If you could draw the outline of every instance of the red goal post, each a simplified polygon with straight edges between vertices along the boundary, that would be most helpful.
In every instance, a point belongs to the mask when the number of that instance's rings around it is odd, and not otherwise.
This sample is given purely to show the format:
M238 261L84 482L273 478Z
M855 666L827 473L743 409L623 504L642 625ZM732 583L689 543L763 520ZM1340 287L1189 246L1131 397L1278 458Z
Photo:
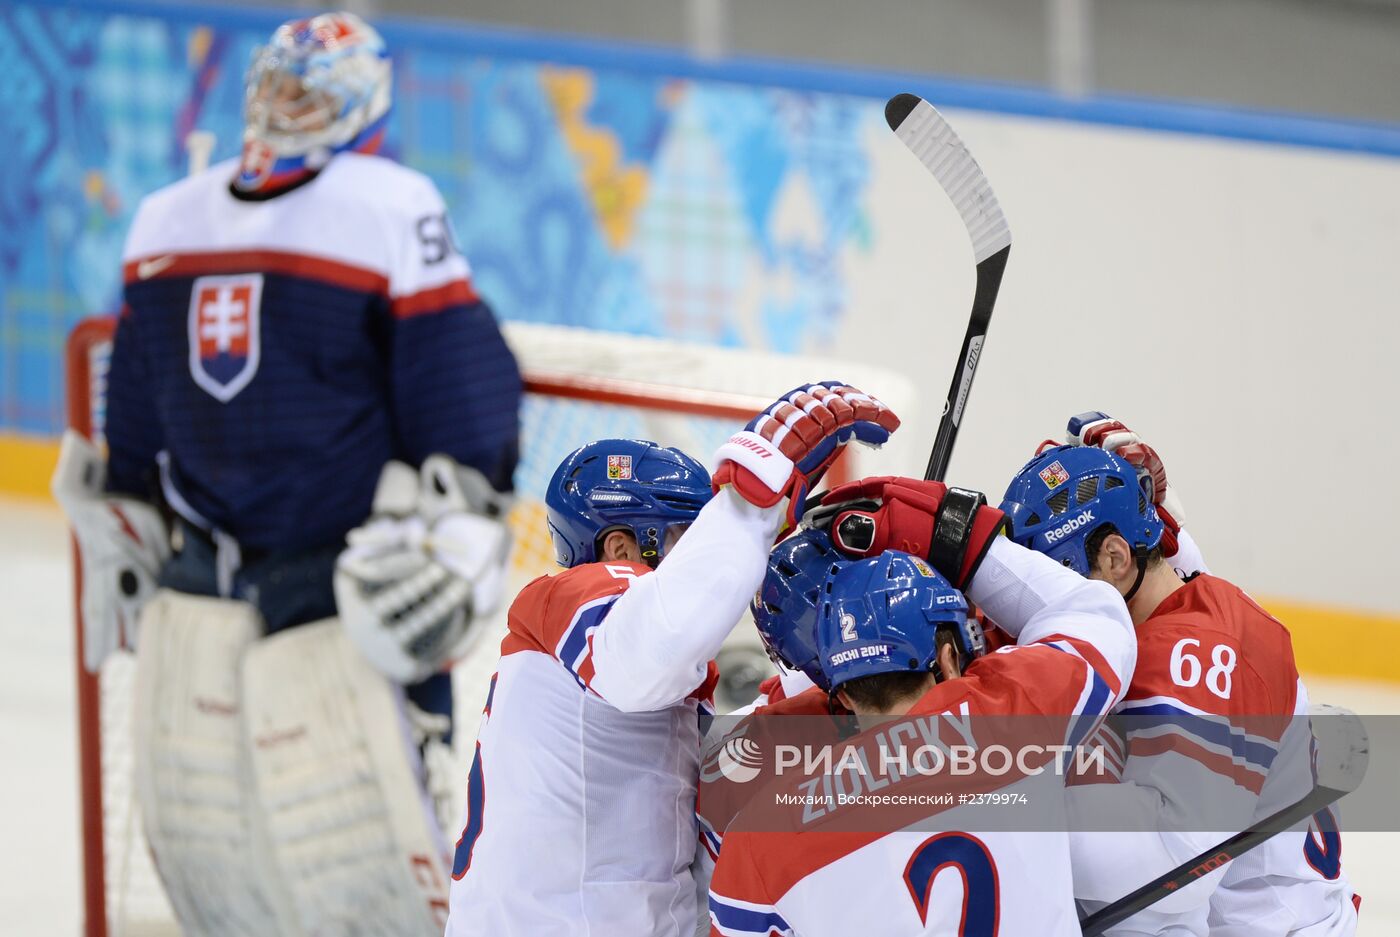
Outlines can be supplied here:
M640 437L679 447L705 462L723 439L781 393L806 381L837 375L882 397L898 412L914 398L911 383L901 375L822 359L705 346L570 327L507 323L506 337L521 363L527 392L522 409L521 465L517 473L518 503L510 518L516 541L512 561L516 585L553 568L540 492L557 462L575 447L592 439L614 436ZM75 601L75 627L85 932L86 937L128 937L178 933L145 849L131 784L130 687L133 654L119 651L95 675L85 670L80 605ZM107 375L115 317L103 316L83 320L70 333L66 348L67 420L69 427L99 442L103 439ZM475 659L453 676L469 697L484 689L484 677L494 665L494 647L483 644ZM844 455L830 477L849 477L859 468ZM480 700L466 699L457 711L479 713ZM74 549L75 590L81 592L81 568ZM456 735L471 740L475 726L463 724Z

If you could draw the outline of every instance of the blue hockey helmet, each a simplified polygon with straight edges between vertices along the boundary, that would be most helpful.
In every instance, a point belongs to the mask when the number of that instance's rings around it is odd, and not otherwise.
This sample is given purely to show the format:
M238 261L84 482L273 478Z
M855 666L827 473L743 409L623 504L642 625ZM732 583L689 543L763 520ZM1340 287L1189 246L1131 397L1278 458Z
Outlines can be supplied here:
M770 658L791 671L804 673L816 683L821 679L816 646L816 627L824 578L832 570L855 562L834 549L827 531L804 527L771 549L764 579L751 604L751 610L757 630Z
M700 463L674 448L666 448L642 439L604 439L585 445L567 456L553 473L545 497L548 524L558 564L571 567L598 560L597 546L601 537L615 528L633 532L646 563L655 566L712 497L710 475Z
M1010 518L1010 537L1019 544L1038 551L1087 576L1092 566L1087 550L1088 537L1110 523L1142 559L1161 542L1164 526L1154 507L1151 477L1119 456L1091 446L1066 446L1051 448L1031 459L1011 481L1000 508Z
M830 572L824 580L822 601L816 632L821 680L815 682L829 693L854 678L897 672L936 671L937 633L941 626L951 626L964 665L985 653L985 638L978 620L968 617L968 605L963 595L923 559L900 551L888 550L878 556L853 562Z

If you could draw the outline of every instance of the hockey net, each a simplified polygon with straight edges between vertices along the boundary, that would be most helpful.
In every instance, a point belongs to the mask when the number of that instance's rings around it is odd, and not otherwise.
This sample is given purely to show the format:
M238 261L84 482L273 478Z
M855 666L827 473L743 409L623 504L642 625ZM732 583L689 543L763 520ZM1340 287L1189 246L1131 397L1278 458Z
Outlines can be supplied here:
M521 462L516 475L518 502L510 520L515 540L512 562L513 588L554 569L541 495L558 460L582 443L604 437L646 438L677 447L705 461L724 438L782 391L830 373L878 393L897 409L913 395L904 377L815 359L715 348L573 328L510 323L505 330L525 374L527 391L522 409ZM96 676L83 669L82 622L76 622L78 696L86 936L139 937L179 933L145 844L133 781L132 708L134 654L124 651L110 656ZM95 316L80 323L69 336L67 351L68 417L70 426L101 443L103 435L107 373L115 319ZM456 672L459 748L472 740L504 625L503 613ZM753 642L751 629L739 628L735 640ZM75 582L80 590L78 555L74 550ZM858 465L836 466L851 474Z

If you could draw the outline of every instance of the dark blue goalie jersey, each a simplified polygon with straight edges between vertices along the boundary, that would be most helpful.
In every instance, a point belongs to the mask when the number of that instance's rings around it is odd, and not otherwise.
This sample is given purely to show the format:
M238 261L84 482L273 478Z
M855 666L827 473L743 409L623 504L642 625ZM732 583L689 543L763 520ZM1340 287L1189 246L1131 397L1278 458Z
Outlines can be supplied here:
M311 182L268 201L241 201L227 190L235 163L222 163L145 198L133 223L124 255L124 303L114 342L108 397L109 489L149 497L157 483L174 510L202 527L222 530L249 548L290 551L333 543L368 516L379 470L392 457L414 464L439 451L482 471L501 489L508 489L516 460L521 374L490 310L472 288L467 264L453 244L442 200L428 178L377 156L341 153Z

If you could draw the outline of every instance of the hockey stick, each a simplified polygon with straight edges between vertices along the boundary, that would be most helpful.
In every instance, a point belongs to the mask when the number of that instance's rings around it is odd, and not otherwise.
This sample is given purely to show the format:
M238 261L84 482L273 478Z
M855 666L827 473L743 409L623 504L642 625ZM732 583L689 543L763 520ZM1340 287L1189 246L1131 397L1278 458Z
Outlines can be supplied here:
M1010 248L1011 238L1008 224L985 175L960 138L935 108L913 94L903 93L888 100L884 114L891 129L933 175L960 213L973 247L976 269L976 287L969 321L924 478L941 481L947 471L982 350Z
M1336 751L1319 751L1316 783L1311 793L1297 802L1276 812L1252 829L1237 834L1081 920L1082 937L1096 937L1111 927L1258 846L1357 789L1365 775L1369 759L1369 744L1366 732L1356 715L1338 707L1318 706L1313 712L1341 724L1331 726L1327 734L1336 747ZM1332 735L1345 736L1336 741Z
M193 176L204 171L208 166L216 141L216 135L209 131L195 130L187 134L184 143L187 160L187 175Z

